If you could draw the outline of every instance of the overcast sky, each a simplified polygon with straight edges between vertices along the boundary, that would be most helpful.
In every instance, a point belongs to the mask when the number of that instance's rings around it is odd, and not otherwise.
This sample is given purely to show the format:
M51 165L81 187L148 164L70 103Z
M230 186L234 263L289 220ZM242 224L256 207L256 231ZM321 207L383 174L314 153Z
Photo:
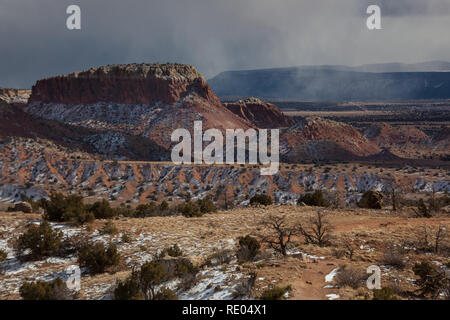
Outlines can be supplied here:
M0 0L0 87L29 88L40 78L82 70L101 65L140 62L175 62L193 64L207 79L222 71L229 70L320 64L358 65L367 63L396 62L411 63L432 60L450 61L450 0L79 0ZM382 11L382 30L370 31L366 28L366 9L369 4L379 4ZM77 4L81 7L82 31L70 31L66 29L66 7L71 4Z

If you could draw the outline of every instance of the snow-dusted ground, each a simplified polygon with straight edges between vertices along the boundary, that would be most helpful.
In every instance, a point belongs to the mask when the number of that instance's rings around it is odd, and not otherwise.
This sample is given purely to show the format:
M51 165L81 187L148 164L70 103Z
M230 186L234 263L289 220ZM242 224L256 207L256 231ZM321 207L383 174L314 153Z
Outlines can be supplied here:
M114 235L102 234L97 229L88 234L80 228L56 223L50 223L53 228L61 231L65 237L69 238L83 234L87 235L91 242L115 243L129 268L138 266L152 259L162 249L170 244L178 243L186 256L201 257L206 257L212 253L215 248L232 249L236 244L233 239L220 239L219 241L206 244L202 243L195 243L191 246L183 243L183 237L189 237L189 232L184 236L161 232L157 233L145 232L141 233L128 244L121 241L122 233ZM77 256L61 257L50 257L39 261L21 262L17 258L11 244L11 239L18 236L21 224L16 222L13 226L0 225L1 234L0 241L0 250L7 252L7 260L1 265L2 269L0 276L0 299L8 299L8 297L18 297L18 291L23 281L32 281L41 280L50 281L58 277L66 280L71 273L66 269L70 266L77 265ZM236 271L237 263L235 258L230 264L204 267L198 274L198 281L190 290L183 292L178 291L180 299L194 300L203 299L232 299L234 289L242 280L244 276L243 272ZM83 273L81 278L83 296L87 299L110 299L112 290L116 281L98 282L90 283L88 274ZM41 220L30 220L34 224L39 224Z

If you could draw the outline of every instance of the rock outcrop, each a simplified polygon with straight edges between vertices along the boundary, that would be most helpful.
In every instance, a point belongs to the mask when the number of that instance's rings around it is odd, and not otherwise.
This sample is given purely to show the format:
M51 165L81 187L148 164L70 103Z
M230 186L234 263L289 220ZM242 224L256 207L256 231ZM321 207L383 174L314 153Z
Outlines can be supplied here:
M340 161L352 160L380 153L381 149L376 145L364 137L358 130L351 126L343 123L325 119L312 117L308 117L290 128L283 134L281 143L282 151L285 160L292 162L315 160L342 160Z
M178 128L184 128L192 131L194 121L203 120L203 129L214 128L221 130L241 128L245 130L251 126L248 122L234 114L223 106L204 79L193 67L179 64L133 64L129 65L117 65L94 68L84 71L38 81L34 87L26 110L33 115L102 131L117 132L146 137L166 149L172 144L170 140L172 131Z
M0 88L0 100L1 100L9 104L26 104L31 94L31 90L23 89L22 89Z
M417 144L422 143L429 138L426 133L414 127L408 126L393 127L392 125L385 123L379 123L371 126L365 130L364 135L366 138L372 141L381 147L388 147L394 145L410 143Z
M257 98L250 98L230 103L225 103L226 107L235 114L248 121L257 127L262 128L282 128L289 127L295 124L295 120L284 115L276 105L270 103L264 102Z

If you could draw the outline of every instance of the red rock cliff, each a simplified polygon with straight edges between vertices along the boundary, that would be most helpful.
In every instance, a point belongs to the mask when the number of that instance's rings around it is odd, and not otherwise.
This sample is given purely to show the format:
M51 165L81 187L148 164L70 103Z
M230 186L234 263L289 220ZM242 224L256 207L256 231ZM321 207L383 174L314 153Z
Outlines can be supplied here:
M171 105L190 93L195 92L201 97L215 104L220 103L201 74L192 66L177 64L130 64L128 65L116 65L99 67L66 75L40 80L33 86L30 102L58 103L69 104L90 104L100 102L111 102L127 104L153 104L159 101Z

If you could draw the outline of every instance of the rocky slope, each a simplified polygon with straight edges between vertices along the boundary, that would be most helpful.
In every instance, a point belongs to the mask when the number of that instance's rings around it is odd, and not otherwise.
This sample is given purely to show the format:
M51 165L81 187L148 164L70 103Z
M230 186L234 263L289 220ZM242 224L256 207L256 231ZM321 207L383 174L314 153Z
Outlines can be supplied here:
M370 189L387 191L393 178L405 192L418 192L435 190L439 192L450 191L450 181L445 175L432 173L428 174L414 171L400 172L396 169L376 171L365 168L336 167L332 170L321 170L310 165L304 166L282 166L278 174L271 176L261 176L258 166L208 166L204 165L194 166L178 166L168 162L123 162L101 161L93 159L87 154L71 154L69 150L43 142L38 143L34 140L13 139L0 144L0 199L9 202L20 201L22 195L38 198L53 191L72 192L82 194L90 200L105 198L116 204L124 202L134 204L163 199L175 201L190 196L194 199L209 196L221 204L227 201L237 204L245 204L252 195L259 193L266 192L280 203L292 203L303 193L309 190L320 189L344 194L347 201L352 201L357 193Z
M230 111L251 123L260 128L280 128L289 127L295 124L295 120L284 115L276 105L270 103L264 102L257 98L250 98L230 103L225 103L225 105Z
M394 127L386 123L377 123L379 124L374 124L365 130L364 135L366 138L375 143L379 146L385 147L398 144L404 144L408 143L419 144L425 142L429 138L427 134L420 130L416 128L410 126L406 126Z
M85 71L38 81L33 88L29 104L25 110L36 116L108 132L117 132L146 137L166 149L171 145L170 138L172 131L178 128L192 129L194 120L203 120L203 129L216 128L220 130L241 128L246 129L250 127L248 123L225 108L212 91L204 79L193 67L179 64L134 64L99 67Z
M283 134L281 143L283 156L285 160L292 162L315 160L345 160L356 159L373 155L380 153L381 149L376 145L364 137L358 130L351 126L340 122L314 117L307 117L290 128Z

